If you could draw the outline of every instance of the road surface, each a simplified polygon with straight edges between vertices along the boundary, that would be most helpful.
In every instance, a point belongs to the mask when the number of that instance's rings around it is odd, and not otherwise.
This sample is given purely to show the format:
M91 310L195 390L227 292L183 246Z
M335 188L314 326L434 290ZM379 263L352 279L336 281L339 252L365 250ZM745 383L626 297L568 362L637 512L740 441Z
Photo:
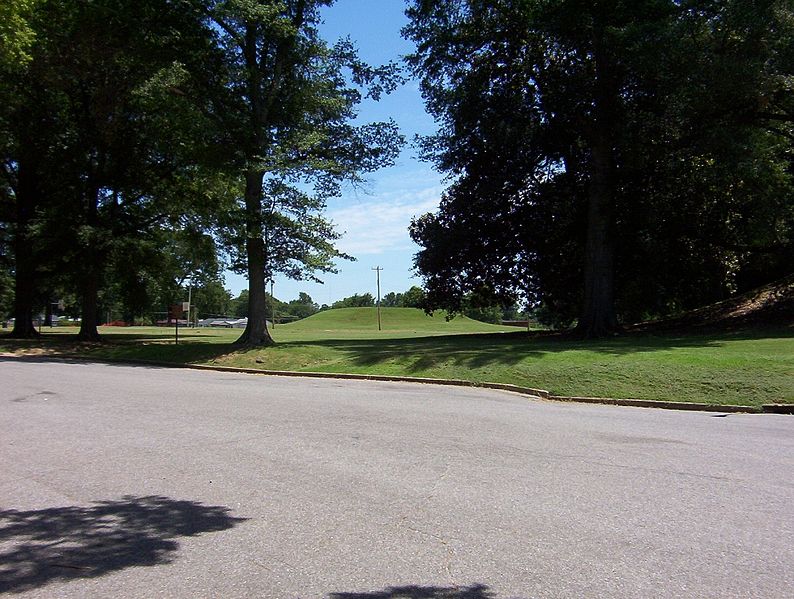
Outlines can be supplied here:
M428 385L285 378L160 368L4 359L0 359L0 590L22 597L243 597L362 599L485 599L528 597L793 597L794 588L794 416L736 415L553 403L502 392Z

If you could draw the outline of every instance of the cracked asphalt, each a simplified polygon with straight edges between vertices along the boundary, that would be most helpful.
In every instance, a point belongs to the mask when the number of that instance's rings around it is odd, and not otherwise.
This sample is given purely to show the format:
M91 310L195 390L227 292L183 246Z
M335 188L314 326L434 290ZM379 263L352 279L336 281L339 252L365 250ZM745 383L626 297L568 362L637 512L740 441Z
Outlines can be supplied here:
M481 599L531 597L794 597L794 416L663 411L638 408L551 403L503 392L428 385L286 378L159 368L0 358L0 592L26 597L246 597L360 599Z

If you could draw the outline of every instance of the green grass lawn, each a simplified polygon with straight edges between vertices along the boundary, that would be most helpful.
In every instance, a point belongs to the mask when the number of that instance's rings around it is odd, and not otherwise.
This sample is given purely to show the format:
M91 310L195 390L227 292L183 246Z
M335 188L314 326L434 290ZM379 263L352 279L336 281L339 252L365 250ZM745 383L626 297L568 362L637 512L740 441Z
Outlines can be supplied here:
M430 318L418 310L391 308L382 310L383 331L378 332L375 310L350 308L325 312L295 323L275 327L276 346L243 351L229 345L242 331L213 329L180 329L180 345L173 345L173 330L143 327L100 329L108 343L96 345L77 345L65 329L55 329L37 341L14 341L0 336L0 352L39 352L113 359L140 359L293 371L398 375L507 383L547 389L558 395L594 396L724 404L794 403L794 329L788 327L715 333L627 336L597 341L574 341L458 318L448 321L440 313Z

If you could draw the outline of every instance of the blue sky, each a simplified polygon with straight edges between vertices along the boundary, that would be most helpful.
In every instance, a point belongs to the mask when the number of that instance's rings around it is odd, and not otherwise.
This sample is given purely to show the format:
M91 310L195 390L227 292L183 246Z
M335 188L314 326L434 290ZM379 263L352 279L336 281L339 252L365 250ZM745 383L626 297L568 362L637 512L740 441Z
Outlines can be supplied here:
M318 304L327 304L355 293L376 293L376 278L372 268L381 265L381 293L401 292L421 282L412 275L412 258L418 248L411 240L407 231L411 218L436 209L443 188L442 176L417 158L417 152L410 144L415 134L433 133L435 127L432 118L425 112L417 82L409 82L379 102L368 102L361 105L360 118L363 122L394 118L409 142L394 166L370 175L366 191L345 189L342 196L330 202L326 214L345 235L337 244L342 251L356 257L356 262L341 261L338 265L340 273L323 275L324 285L276 277L274 295L281 300L293 299L302 291L308 293ZM336 4L324 11L323 34L330 42L349 35L358 46L361 58L373 65L395 60L412 51L413 45L400 37L400 29L408 22L404 14L405 0L337 0ZM236 295L248 285L244 276L226 273L226 286Z

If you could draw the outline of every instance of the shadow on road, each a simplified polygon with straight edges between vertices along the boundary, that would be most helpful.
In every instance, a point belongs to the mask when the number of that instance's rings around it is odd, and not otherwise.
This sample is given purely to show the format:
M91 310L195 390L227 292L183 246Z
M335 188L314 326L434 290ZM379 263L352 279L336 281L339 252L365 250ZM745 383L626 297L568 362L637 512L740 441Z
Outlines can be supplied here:
M69 506L30 511L0 510L0 592L20 592L43 586L52 582L97 577L133 566L151 566L171 563L179 546L176 538L229 529L246 519L230 516L228 507L206 506L196 502L175 500L160 496L138 497L126 496L119 500L98 502L88 506Z
M496 596L489 591L487 586L481 585L475 585L468 587L433 587L419 586L391 587L381 591L358 593L333 593L329 594L329 599L492 599Z

